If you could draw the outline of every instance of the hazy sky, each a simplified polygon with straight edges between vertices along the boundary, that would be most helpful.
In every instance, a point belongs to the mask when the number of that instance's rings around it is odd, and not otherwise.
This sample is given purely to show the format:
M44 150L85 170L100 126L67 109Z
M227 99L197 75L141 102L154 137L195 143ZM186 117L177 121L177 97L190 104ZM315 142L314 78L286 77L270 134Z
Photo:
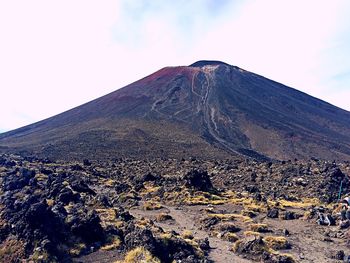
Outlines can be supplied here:
M350 111L350 1L294 0L289 1L273 0L232 1L220 0L150 0L146 1L78 0L15 0L0 0L0 131L10 130L51 116L113 91L141 78L165 66L187 65L201 59L216 59L249 70L298 89Z

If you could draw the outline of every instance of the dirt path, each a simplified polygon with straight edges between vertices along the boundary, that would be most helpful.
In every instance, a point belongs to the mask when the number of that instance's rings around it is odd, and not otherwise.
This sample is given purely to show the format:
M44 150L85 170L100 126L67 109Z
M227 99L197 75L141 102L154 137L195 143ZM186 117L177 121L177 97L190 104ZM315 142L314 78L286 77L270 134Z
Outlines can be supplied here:
M338 228L337 226L320 226L315 223L311 223L304 220L285 220L265 219L261 222L268 224L270 228L274 230L276 234L287 228L290 232L288 239L292 246L292 249L285 252L292 254L297 261L298 262L321 263L335 262L325 255L331 251L342 250L347 254L349 254L349 249L347 248L344 240L336 237L327 238L325 234L327 232L337 232Z
M283 236L283 230L287 229L290 233L287 238L293 248L279 252L293 255L297 262L304 262L323 263L334 262L326 255L331 251L336 251L343 250L348 255L350 250L346 245L344 239L335 237L327 238L326 232L334 233L339 232L337 226L330 227L317 225L315 222L311 222L304 220L292 220L270 219L261 215L254 218L256 223L266 223L271 231L263 235ZM179 233L185 230L190 230L195 238L203 239L208 238L211 249L209 253L209 258L215 262L236 262L240 263L253 262L237 256L231 251L232 243L220 239L215 237L210 237L208 233L200 229L197 223L199 218L206 212L202 211L205 206L184 206L180 207L164 206L164 211L145 211L139 208L135 208L130 211L135 217L139 218L144 217L154 219L161 212L166 212L172 216L175 222L158 223L154 223L166 230L174 230ZM218 211L222 210L227 211L235 211L239 213L240 208L221 205L215 206ZM249 230L245 224L237 224L244 230ZM303 210L296 210L298 212L302 214Z
M215 262L222 263L230 262L243 263L251 262L251 261L243 259L237 256L231 251L232 243L225 241L215 237L210 237L206 231L200 230L196 224L196 220L200 215L201 212L193 207L190 210L186 207L179 207L163 206L167 211L173 218L175 222L169 223L154 223L166 230L174 230L180 233L184 230L190 230L195 238L201 239L208 238L211 249L209 253L209 258ZM146 211L136 208L132 209L130 213L137 218L145 217L153 219L155 215L159 214L159 211Z

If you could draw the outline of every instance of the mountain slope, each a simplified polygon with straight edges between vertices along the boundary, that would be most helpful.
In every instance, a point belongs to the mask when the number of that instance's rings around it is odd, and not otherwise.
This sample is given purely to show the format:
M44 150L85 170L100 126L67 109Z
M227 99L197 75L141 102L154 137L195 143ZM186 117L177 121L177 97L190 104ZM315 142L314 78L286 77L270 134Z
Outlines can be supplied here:
M83 105L43 121L0 135L0 149L7 151L19 151L47 156L54 158L75 158L80 159L86 157L97 159L125 157L171 157L178 158L191 156L205 158L225 158L241 154L259 158L265 156L278 159L305 158L315 157L326 159L337 159L350 160L350 113L306 94L255 74L219 61L199 61L189 66L166 67L138 81L107 95Z

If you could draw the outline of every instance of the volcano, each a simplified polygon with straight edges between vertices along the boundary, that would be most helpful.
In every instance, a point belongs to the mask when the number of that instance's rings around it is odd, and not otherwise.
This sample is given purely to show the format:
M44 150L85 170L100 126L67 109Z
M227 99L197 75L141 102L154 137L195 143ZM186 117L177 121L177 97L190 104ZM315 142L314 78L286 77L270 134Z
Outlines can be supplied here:
M50 118L0 135L0 151L41 156L56 159L110 159L122 157L135 158L186 158L191 157L208 159L221 158L233 158L243 156L260 159L310 159L308 158L350 160L350 112L344 110L299 91L240 68L218 61L199 61L189 66L166 67L142 79L95 100Z

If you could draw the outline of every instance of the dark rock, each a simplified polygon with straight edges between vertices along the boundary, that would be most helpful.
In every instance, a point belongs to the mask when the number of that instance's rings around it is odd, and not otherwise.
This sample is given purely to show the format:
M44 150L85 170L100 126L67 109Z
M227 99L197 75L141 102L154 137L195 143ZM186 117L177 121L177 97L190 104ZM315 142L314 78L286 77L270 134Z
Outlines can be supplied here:
M48 207L46 203L42 202L40 203L36 203L30 206L28 210L25 215L25 218L33 228L36 228L40 226L40 224L44 223L45 215L47 215L47 211Z
M202 239L198 241L199 248L204 251L206 251L210 250L210 246L208 238L204 238L206 239Z
M213 226L220 222L220 220L218 218L214 217L209 217L202 219L201 222L204 229L209 229Z
M109 198L105 195L101 194L103 195L98 195L97 198L98 201L102 206L107 207L112 207L111 202L110 204Z
M345 254L343 250L339 250L335 251L331 251L327 252L327 257L328 257L335 260L344 260L345 256Z
M143 183L144 182L155 181L160 180L160 177L158 176L156 176L151 173L146 173L148 174L145 174L140 178L138 180Z
M0 165L3 166L4 166L7 161L4 157L0 156Z
M124 239L124 235L123 231L115 226L111 225L108 225L105 230L105 233L106 235L119 236L122 241Z
M118 214L119 218L123 219L122 220L127 222L135 218L127 211L123 211Z
M280 254L274 254L265 252L263 256L263 262L266 263L295 263L295 260L292 258L286 255Z
M12 173L9 173L5 176L3 184L3 187L5 191L11 191L16 189L20 189L29 184L30 179L31 179L35 176L35 172L34 170L30 170L25 168L21 168L18 172L20 174L16 175Z
M259 202L261 202L263 199L262 195L258 192L256 192L255 194L254 192L253 199Z
M124 239L127 248L130 249L141 246L145 247L145 248L153 254L156 254L157 250L157 243L155 238L150 230L146 229L135 228L134 230L126 235Z
M186 187L193 188L200 191L211 191L214 189L209 176L207 172L205 171L193 170L189 172L183 177Z
M267 217L272 218L278 218L279 214L279 210L276 208L272 208L268 210L267 213Z
M259 256L263 254L265 250L265 246L263 241L261 237L257 237L259 238L247 238L241 241L237 247L236 248L235 253L240 254L254 256Z
M233 224L220 224L222 225L218 225L217 227L220 231L225 232L239 232L241 229Z
M245 189L247 192L252 193L259 193L259 188L257 186L253 185L248 185L250 186L246 186Z
M330 169L328 166L326 170L325 168L326 175L319 187L319 193L321 201L329 203L337 201L340 187L341 184L343 193L349 192L350 190L350 181L349 177L344 174L336 165L332 164Z
M15 226L14 230L16 231L19 236L32 242L32 238L37 240L41 239L45 237L51 240L59 240L64 239L66 234L66 230L63 222L57 215L52 212L44 200L41 202L32 204L28 208L26 212L22 211L26 209L26 206L23 205L23 210L16 213L16 215L11 223ZM19 215L21 217L15 217ZM23 213L23 216L20 215Z
M144 189L144 187L143 183L138 181L138 183L137 181L134 185L134 190L138 192L139 191L143 189Z
M49 175L53 173L53 171L49 169L43 168L41 168L40 170L40 174L41 173L45 175Z
M92 195L96 195L96 192L90 188L87 184L87 183L82 180L75 180L70 184L72 188L74 191L82 193L82 192L87 193Z
M77 171L83 171L84 169L81 165L77 164L72 165L70 168L72 169L70 170Z
M78 200L80 195L78 194L74 194L71 189L67 188L63 188L58 196L58 200L64 204L69 204L69 202L74 202Z
M35 178L31 178L28 183L29 186L33 187L37 186L38 180L34 177Z
M43 239L45 240L41 241L40 246L41 247L47 251L53 251L54 247L54 246L50 240L48 239Z
M87 159L84 159L83 162L84 165L87 166L91 166L92 163Z
M252 172L250 176L250 178L252 182L256 182L257 174L254 172Z
M117 183L114 187L115 190L117 194L119 194L125 192L126 192L131 189L131 186L125 183Z
M95 211L89 211L86 215L78 220L73 220L75 221L71 228L72 233L82 238L82 240L86 242L87 243L92 243L102 241L104 240L104 232L102 227L100 223L100 219L98 215L97 215Z
M9 167L13 167L16 166L16 162L14 161L7 161L5 164L5 166Z
M0 243L4 241L10 233L10 228L8 224L3 224L1 225L0 226Z
M160 188L154 193L155 196L159 196L161 199L163 197L166 191L164 187L160 186L162 187L158 187Z
M57 203L59 204L55 204L51 209L51 211L61 217L65 218L67 216L67 212L63 205L64 204Z
M175 261L178 262L199 263L204 261L199 257L198 257L193 247L184 240L180 238L171 237L166 243L160 242L158 243L158 247L156 255L161 259L161 262L171 262ZM207 248L209 244L204 240L203 241L199 241L205 249ZM205 253L208 250L204 250Z
M290 234L290 233L287 229L283 229L283 233L285 236L289 236Z
M287 212L283 213L282 218L284 220L292 220L297 219L297 217L295 213L296 212L290 211L285 211Z

